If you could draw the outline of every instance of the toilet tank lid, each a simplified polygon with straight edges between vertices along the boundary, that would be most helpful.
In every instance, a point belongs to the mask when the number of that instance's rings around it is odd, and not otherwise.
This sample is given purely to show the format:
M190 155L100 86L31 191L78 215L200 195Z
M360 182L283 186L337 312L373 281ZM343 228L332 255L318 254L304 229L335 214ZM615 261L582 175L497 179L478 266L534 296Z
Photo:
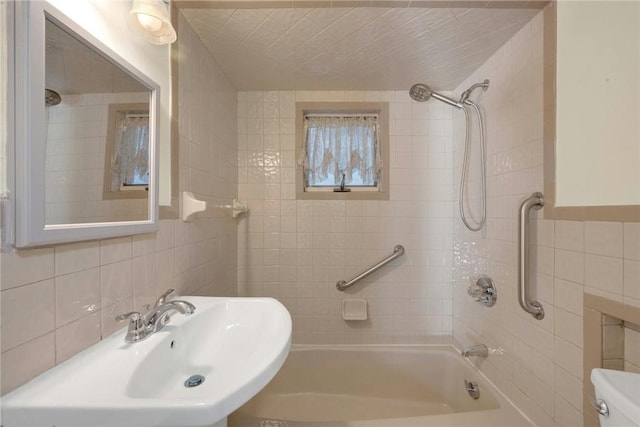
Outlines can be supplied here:
M592 370L591 375L591 381L595 387L598 396L601 396L607 403L616 407L626 416L631 419L640 419L640 374L614 370L597 368Z

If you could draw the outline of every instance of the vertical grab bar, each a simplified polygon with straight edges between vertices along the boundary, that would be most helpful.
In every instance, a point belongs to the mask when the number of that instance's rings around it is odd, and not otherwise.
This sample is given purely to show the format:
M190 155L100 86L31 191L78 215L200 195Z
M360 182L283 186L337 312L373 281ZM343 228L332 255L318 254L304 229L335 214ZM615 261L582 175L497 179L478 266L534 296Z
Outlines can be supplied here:
M544 195L539 192L534 193L521 204L519 219L519 243L518 270L519 274L518 295L519 303L523 310L529 313L538 320L544 319L544 310L541 304L535 300L530 300L528 295L529 253L528 247L529 241L529 213L531 209L540 210L544 205Z

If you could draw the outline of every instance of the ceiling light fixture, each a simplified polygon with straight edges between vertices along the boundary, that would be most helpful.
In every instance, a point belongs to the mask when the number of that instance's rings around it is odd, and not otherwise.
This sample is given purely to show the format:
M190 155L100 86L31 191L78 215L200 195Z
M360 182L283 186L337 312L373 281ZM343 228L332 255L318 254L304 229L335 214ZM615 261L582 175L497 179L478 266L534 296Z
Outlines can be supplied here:
M133 0L132 6L129 12L127 21L131 29L137 32L148 41L157 45L169 44L175 42L177 37L175 30L171 24L167 6L164 0Z

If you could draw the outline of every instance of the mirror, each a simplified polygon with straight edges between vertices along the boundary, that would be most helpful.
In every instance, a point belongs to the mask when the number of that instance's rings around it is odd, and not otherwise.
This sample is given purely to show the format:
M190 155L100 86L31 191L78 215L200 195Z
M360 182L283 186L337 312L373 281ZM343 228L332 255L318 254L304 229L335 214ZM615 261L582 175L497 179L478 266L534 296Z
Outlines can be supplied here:
M16 36L16 93L17 97L16 120L16 246L23 247L149 232L157 229L158 203L157 155L159 86L150 79L46 2L23 2L18 9L25 22L25 32Z
M545 173L546 187L553 185L554 209L560 213L557 217L566 219L637 220L640 209L640 85L640 4L636 2L585 2L561 1L556 4L554 28L555 90L555 144L549 152L550 162L556 168Z

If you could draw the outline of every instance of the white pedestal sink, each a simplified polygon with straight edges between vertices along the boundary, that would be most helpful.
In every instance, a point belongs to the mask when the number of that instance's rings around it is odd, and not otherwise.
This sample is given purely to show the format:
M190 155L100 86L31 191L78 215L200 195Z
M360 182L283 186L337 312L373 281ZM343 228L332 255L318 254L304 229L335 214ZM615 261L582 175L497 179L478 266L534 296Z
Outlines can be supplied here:
M291 337L291 317L282 304L271 298L226 298L182 297L196 306L196 312L189 316L174 314L164 328L141 342L126 343L123 329L38 377L2 398L2 419L4 427L196 427L224 426L228 415L251 398L269 382L281 367L289 352ZM205 378L199 386L187 387L184 383L195 374Z

